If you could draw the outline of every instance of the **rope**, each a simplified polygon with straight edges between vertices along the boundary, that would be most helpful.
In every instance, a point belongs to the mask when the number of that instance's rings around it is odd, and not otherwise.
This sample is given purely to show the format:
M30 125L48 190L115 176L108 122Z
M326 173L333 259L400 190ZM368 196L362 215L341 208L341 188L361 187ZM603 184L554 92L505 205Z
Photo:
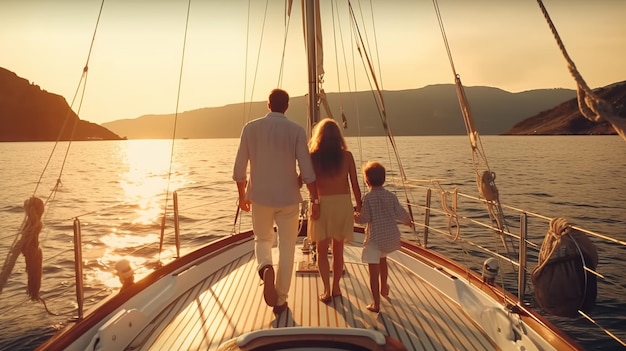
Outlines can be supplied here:
M478 131L476 129L474 121L460 76L456 71L453 60L449 43L446 35L442 17L437 0L433 0L433 3L444 44L455 82L456 92L470 144L472 153L472 163L477 176L477 183L478 189L481 195L486 201L487 211L492 221L493 225L498 229L493 231L499 236L505 250L510 252L505 239L505 232L510 232L502 210L502 207L499 200L499 194L495 182L495 174L490 170ZM501 285L504 290L505 282L501 275ZM496 253L499 247L496 244ZM514 244L510 245L514 250ZM515 271L515 265L511 267ZM483 169L482 173L479 168Z
M42 276L42 251L39 245L39 235L43 226L41 218L44 212L44 201L34 196L24 201L25 217L18 235L19 237L13 244L3 266L0 276L0 293L1 293L14 267L20 252L24 255L26 263L26 271L28 276L27 293L32 301L38 301L42 300L39 294Z
M543 0L537 0L539 6L547 22L561 52L567 62L569 71L575 80L577 85L577 96L579 109L583 117L591 121L596 122L604 120L610 123L615 131L626 141L626 118L622 118L617 115L610 104L604 100L597 97L589 87L576 67L575 64L568 54L562 41L542 1Z
M441 200L442 208L449 218L448 223L448 229L453 242L458 240L460 233L460 226L457 213L458 193L458 188L455 187L452 193L454 195L452 203L452 207L448 206L447 195L449 192L445 191L441 185L437 183L441 191ZM452 231L452 227L456 225L456 232L453 236Z
M509 252L508 244L507 244L503 230L507 226L503 216L503 212L499 198L499 193L496 184L495 185L496 174L488 170L482 172L481 176L477 177L477 181L480 195L486 200L487 208L489 214L495 227L499 228L499 230L495 232L499 235L505 249ZM513 247L512 239L509 238L511 245ZM508 228L506 228L507 232Z
M563 218L555 218L550 221L550 227L548 232L544 241L545 242L549 243L550 246L548 250L540 250L539 260L539 264L535 270L540 271L548 263L548 259L551 257L554 252L554 250L558 247L562 237L570 233L571 227L567 221Z
M433 0L434 5L440 29L449 61L455 80L455 85L458 99L470 144L472 153L472 158L473 166L477 176L477 183L478 189L482 197L486 200L487 210L494 226L499 229L494 231L499 236L506 251L509 252L509 248L506 242L504 233L509 231L507 223L505 219L499 199L499 195L495 181L495 173L491 171L482 144L478 131L476 129L474 121L460 76L455 69L450 47L445 31L442 18L437 1ZM512 242L510 247L514 248Z

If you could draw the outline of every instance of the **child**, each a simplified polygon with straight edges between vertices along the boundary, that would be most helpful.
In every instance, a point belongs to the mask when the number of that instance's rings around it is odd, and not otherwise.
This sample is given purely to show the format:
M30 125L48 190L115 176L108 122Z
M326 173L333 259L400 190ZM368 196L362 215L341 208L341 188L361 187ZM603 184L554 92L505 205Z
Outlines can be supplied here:
M394 194L383 188L385 177L385 169L379 162L368 162L364 169L364 175L369 191L363 198L361 211L355 213L355 222L366 225L364 247L362 253L362 262L368 264L370 276L370 286L373 296L373 302L367 306L368 310L378 313L380 309L380 296L389 297L389 287L387 282L388 272L386 257L389 253L400 248L400 232L397 225L396 220L400 220L403 224L412 227L411 219L407 211L402 207Z

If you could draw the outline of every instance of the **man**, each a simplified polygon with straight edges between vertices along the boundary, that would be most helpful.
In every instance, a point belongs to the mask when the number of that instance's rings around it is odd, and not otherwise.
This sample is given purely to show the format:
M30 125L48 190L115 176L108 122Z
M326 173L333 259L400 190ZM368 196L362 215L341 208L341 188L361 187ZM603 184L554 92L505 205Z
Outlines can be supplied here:
M303 201L300 192L301 183L295 170L298 166L303 184L307 185L312 203L311 218L315 219L319 217L319 202L315 182L315 176L307 146L306 133L303 127L288 119L284 114L288 108L289 96L285 90L274 89L269 96L268 103L269 113L265 116L249 122L243 127L233 171L233 178L237 183L239 198L239 208L244 211L252 211L252 223L255 236L255 253L259 267L259 274L264 283L264 297L267 304L273 307L274 314L279 314L287 308L287 298L292 276L295 247L298 231L299 204ZM273 269L272 250L274 238L274 222L277 226L279 259L276 274ZM250 165L250 179L247 183L247 173L248 161Z

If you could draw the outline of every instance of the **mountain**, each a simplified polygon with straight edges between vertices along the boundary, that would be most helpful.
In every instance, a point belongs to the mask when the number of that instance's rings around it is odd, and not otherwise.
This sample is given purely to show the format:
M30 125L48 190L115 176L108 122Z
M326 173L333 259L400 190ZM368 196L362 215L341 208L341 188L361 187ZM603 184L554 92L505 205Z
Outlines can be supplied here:
M417 89L383 92L387 111L387 119L394 135L461 135L466 133L454 85L450 84L432 85ZM512 126L528 117L575 97L575 91L566 89L543 89L512 93L497 88L477 86L465 88L477 129L484 135L502 134ZM239 136L244 121L265 115L267 108L266 100L244 104L234 104L218 107L210 107L178 113L176 138L233 138ZM384 135L380 116L371 96L372 91L352 93L327 93L327 97L334 119L341 120L341 107L347 119L348 128L343 131L346 136L360 136ZM132 119L118 120L102 124L107 128L129 139L164 138L171 138L174 121L174 113L161 115L147 115ZM291 97L288 117L304 126L306 119L306 96ZM341 101L349 101L345 106L341 106ZM358 112L353 106L358 105Z
M55 141L67 118L60 140L69 140L75 124L74 140L171 139L175 114L147 115L132 119L117 120L99 125L82 120L72 111L62 96L48 92L7 70L0 67L0 141ZM477 130L483 135L516 134L617 134L607 122L591 122L581 116L578 110L575 91L567 89L540 89L514 93L491 87L464 87ZM466 133L454 84L438 84L416 89L383 92L388 123L394 135L461 135ZM245 121L265 115L267 108L266 100L242 104L234 104L218 107L208 107L179 113L176 123L176 138L237 138ZM343 131L346 136L368 136L385 134L377 108L372 99L372 91L351 93L327 93L327 99L334 118L341 121L341 110L346 117L348 128ZM626 81L595 90L596 94L611 103L618 116L626 117ZM292 96L287 116L304 126L306 119L306 96Z
M588 135L617 134L611 125L606 121L594 122L583 117L579 110L577 99L575 98L542 112L533 117L524 120L515 125L504 134L523 135ZM626 118L626 81L617 83L608 86L594 90L596 96L608 102L612 107L615 114L622 118Z
M99 125L82 120L71 110L64 97L43 90L37 85L32 84L27 80L4 68L0 68L0 141L40 141L73 140L121 140L118 135Z

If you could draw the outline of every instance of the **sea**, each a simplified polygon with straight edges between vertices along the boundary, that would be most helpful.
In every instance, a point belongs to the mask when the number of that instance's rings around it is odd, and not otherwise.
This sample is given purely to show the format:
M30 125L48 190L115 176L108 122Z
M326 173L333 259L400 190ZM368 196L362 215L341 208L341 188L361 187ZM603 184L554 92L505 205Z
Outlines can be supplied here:
M135 269L136 280L146 275L159 264L214 240L251 227L250 214L237 212L235 184L231 177L238 139L182 139L178 140L150 140L0 143L0 257L4 258L3 273L6 281L0 293L0 350L33 350L78 314L79 304L87 309L121 286L113 266L121 259L128 259ZM490 170L495 173L501 203L549 218L561 217L613 241L598 243L598 294L596 306L586 319L545 316L587 349L626 349L625 344L615 341L609 334L626 341L626 249L623 244L626 240L626 142L617 136L481 136L479 145ZM370 160L380 161L388 170L388 186L400 192L401 173L413 184L437 183L477 197L475 165L476 157L466 136L401 136L390 143L387 137L347 138L347 143L359 166ZM39 236L43 257L43 277L39 295L45 303L30 301L26 294L27 280L24 257L11 251L24 220L25 201L34 196L44 200L43 228ZM80 234L84 282L84 301L76 302L73 243ZM171 218L174 191L177 195L181 248L177 252L173 226L168 218L161 241L161 225L165 207ZM464 262L464 252L449 249L455 243L445 238L437 240L433 231L430 247ZM528 232L540 243L546 231L542 229ZM419 196L415 202L425 202Z

